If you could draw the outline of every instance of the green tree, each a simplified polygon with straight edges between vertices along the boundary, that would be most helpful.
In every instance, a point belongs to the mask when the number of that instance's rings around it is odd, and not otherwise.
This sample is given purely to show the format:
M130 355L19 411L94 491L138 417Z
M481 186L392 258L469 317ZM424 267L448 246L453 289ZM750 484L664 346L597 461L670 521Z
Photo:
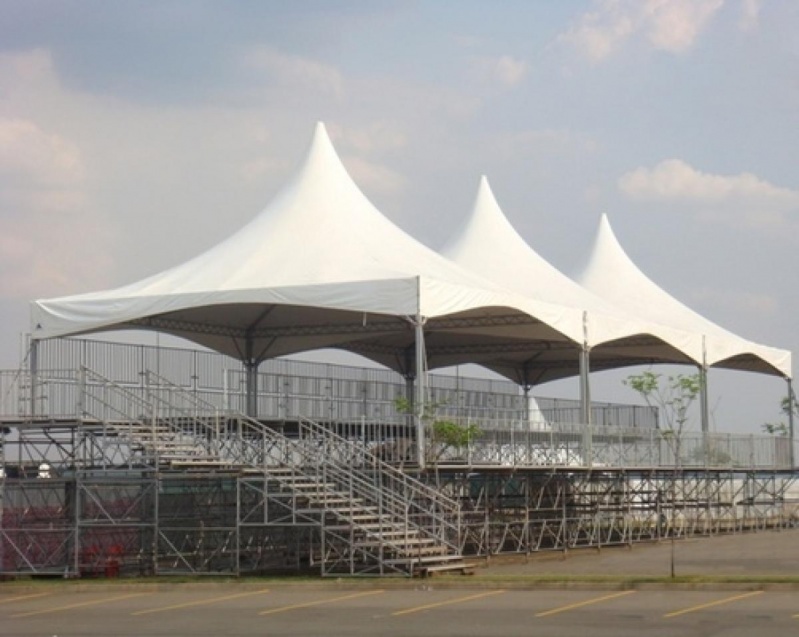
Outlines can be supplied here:
M650 407L657 407L660 420L659 427L661 436L667 443L674 453L676 463L680 461L682 437L690 420L689 412L691 407L700 395L702 388L702 380L700 374L685 375L681 374L665 376L648 371L629 376L622 382L638 393Z
M462 425L452 420L438 418L438 412L445 403L439 403L426 402L422 410L421 419L425 428L428 432L427 460L437 463L447 451L452 450L458 455L472 442L482 436L482 430L475 424ZM408 414L413 414L413 406L411 401L403 397L399 397L394 400L395 408L399 413Z
M791 415L795 416L799 415L799 403L794 396L786 396L781 399L780 410L783 416L790 419ZM780 436L789 436L789 426L784 420L771 423L764 423L762 426L763 431L771 435Z

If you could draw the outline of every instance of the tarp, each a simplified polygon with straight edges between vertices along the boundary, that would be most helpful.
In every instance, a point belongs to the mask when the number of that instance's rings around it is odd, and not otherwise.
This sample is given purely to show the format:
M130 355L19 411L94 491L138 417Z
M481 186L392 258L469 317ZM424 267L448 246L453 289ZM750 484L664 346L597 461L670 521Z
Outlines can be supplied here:
M642 272L628 256L617 239L606 215L602 215L593 248L584 270L575 279L585 288L634 315L701 336L705 350L699 361L707 366L747 370L791 377L791 352L754 343L736 335L702 316L679 301L662 289Z

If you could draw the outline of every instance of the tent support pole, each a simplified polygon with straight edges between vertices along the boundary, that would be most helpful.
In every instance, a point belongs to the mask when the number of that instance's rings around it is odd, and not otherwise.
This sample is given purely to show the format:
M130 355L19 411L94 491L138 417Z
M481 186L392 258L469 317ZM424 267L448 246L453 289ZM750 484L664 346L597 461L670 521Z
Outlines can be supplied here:
M38 375L39 371L38 366L39 340L32 338L30 342L29 358L30 380L31 384L30 389L30 416L34 418L37 414Z
M705 335L702 336L702 364L699 369L700 391L701 423L701 430L704 436L709 432L709 422L708 379L708 369L706 355Z
M706 352L705 337L703 334L702 341L702 364L699 368L700 394L700 420L702 436L702 448L705 464L707 465L709 461L709 442L708 438L709 430L709 411L708 388L708 370L706 358Z
M531 414L530 405L530 396L531 386L526 383L523 386L524 400L523 415L525 423L528 428L530 427L530 418Z
M259 364L258 360L246 359L244 363L246 375L246 415L252 418L257 418L258 414L258 392L257 381Z
M583 461L588 468L592 465L592 436L590 382L589 378L590 366L590 350L588 332L588 311L583 311L583 343L580 352L579 364L580 380L581 418L583 427L582 448Z
M790 448L789 449L789 460L791 470L795 467L794 434L794 415L796 400L792 386L792 382L791 378L786 378L788 389L789 408L788 413L788 432Z
M589 376L590 362L590 350L586 344L580 349L580 388L581 410L581 418L583 427L582 446L583 461L587 467L592 465L592 452L591 448L592 440L591 405Z
M425 394L425 389L424 332L423 328L424 324L421 315L417 314L414 321L415 337L415 365L416 369L415 380L415 390L414 411L416 423L417 445L417 456L420 469L425 469L425 432L424 428Z

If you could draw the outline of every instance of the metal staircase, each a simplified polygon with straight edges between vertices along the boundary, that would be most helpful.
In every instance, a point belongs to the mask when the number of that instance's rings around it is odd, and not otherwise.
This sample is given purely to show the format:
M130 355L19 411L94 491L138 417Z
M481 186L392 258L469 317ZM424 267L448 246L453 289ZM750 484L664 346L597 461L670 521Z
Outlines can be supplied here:
M374 456L361 441L344 439L325 427L309 420L300 420L297 437L289 437L258 421L239 413L222 413L193 394L153 374L148 374L146 398L84 369L82 405L83 419L100 428L105 435L118 436L145 460L161 468L186 471L231 469L241 474L244 487L257 492L261 504L240 514L239 525L312 526L319 530L317 542L308 547L310 563L319 565L322 575L426 575L439 570L467 569L459 550L460 516L459 503Z

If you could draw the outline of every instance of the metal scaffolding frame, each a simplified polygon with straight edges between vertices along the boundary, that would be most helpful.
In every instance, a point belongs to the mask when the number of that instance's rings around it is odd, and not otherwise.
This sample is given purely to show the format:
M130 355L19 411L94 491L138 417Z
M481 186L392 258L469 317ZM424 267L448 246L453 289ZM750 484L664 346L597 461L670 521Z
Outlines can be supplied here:
M58 396L59 410L28 412L23 401L16 417L0 420L0 574L80 577L185 574L249 574L308 571L325 575L409 575L467 566L464 557L627 544L690 536L793 527L799 522L799 503L792 490L797 480L788 441L775 436L685 435L678 452L652 427L549 424L544 429L527 419L483 421L481 434L461 447L436 449L423 470L415 460L416 428L404 419L370 422L363 418L318 421L300 417L261 422L206 400L204 394L145 369L135 383L120 382L83 367L76 369L41 369L39 380L19 373L16 384L45 405Z

